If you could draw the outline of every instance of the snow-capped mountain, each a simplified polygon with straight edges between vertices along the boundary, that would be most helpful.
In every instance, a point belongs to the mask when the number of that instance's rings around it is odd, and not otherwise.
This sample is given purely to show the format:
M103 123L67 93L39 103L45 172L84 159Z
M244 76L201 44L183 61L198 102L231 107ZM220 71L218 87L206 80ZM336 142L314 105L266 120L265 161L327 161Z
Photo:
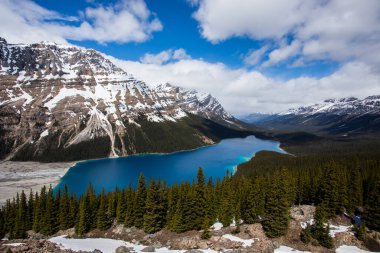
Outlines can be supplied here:
M132 75L119 68L95 50L46 42L28 45L22 44L8 44L5 39L0 38L0 158L8 156L18 159L44 160L42 156L49 156L49 160L66 160L125 155L133 153L174 151L183 148L193 148L213 142L218 139L215 135L210 139L206 131L200 131L201 120L210 120L226 126L238 126L234 117L227 113L216 99L209 94L203 94L165 84L150 88L143 82L135 79ZM166 129L176 127L187 130L179 137ZM177 143L171 147L164 147L163 143ZM94 151L87 150L90 143ZM153 126L156 131L150 131ZM62 157L65 153L68 158Z
M272 117L256 122L258 125L277 130L282 130L291 131L298 130L309 131L332 134L350 135L355 134L368 134L380 132L380 95L375 96L370 96L363 99L354 98L354 97L338 99L330 99L326 100L322 103L309 106L292 109L278 114Z
M380 114L380 95L378 96L370 96L361 100L357 98L353 97L338 99L329 99L320 104L316 104L311 106L295 108L279 114L281 115L313 115L321 113L328 113L338 115L352 115L350 116L358 115L367 114L365 113L374 114Z

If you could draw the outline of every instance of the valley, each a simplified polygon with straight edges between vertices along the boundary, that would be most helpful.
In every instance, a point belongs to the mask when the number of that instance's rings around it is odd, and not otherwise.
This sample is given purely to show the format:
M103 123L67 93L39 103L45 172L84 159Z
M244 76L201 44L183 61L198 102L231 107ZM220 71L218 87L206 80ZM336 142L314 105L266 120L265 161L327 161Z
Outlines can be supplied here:
M380 147L379 126L380 104L379 96L373 95L363 99L349 98L331 99L319 104L301 107L277 114L255 113L238 119L226 111L216 98L209 94L164 83L150 86L114 64L111 58L91 49L46 42L27 44L12 44L0 38L0 190L0 236L7 239L0 242L0 249L15 252L69 252L81 250L85 252L112 252L124 245L123 252L290 252L343 252L348 249L357 252L376 251L380 249L378 216L380 212L379 185Z

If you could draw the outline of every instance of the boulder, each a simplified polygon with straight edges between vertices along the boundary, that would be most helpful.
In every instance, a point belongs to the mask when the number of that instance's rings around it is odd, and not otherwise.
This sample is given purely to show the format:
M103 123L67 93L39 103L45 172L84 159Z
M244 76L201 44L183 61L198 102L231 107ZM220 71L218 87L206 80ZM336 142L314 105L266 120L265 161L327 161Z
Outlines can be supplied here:
M115 253L131 253L131 251L125 246L121 246L116 249Z
M140 251L144 252L155 252L155 248L151 246L147 246L149 247L146 247Z

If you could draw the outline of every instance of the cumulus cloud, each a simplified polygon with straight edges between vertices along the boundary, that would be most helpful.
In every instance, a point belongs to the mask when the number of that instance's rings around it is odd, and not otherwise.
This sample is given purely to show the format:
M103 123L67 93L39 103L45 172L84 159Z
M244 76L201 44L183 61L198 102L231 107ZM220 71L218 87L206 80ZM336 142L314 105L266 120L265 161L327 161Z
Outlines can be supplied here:
M261 65L265 67L271 66L286 60L290 57L291 57L299 53L300 49L300 42L296 40L294 40L291 44L287 45L287 44L281 47L270 52L268 56L268 60Z
M247 65L257 65L262 59L265 53L268 51L269 47L268 46L264 46L256 50L250 50L247 55L244 56L244 63Z
M278 43L285 38L292 37L298 45L292 44L288 47L279 47L273 51L266 65L272 65L293 56L294 52L299 50L302 57L309 61L316 60L329 60L343 62L353 60L364 61L376 67L380 61L380 0L365 0L361 1L353 0L336 1L328 0L323 1L317 0L302 1L298 0L285 1L281 0L240 0L238 5L235 1L225 0L200 0L196 2L197 8L193 16L199 23L202 36L214 44L233 37L248 37L254 40L260 40Z
M142 63L151 64L156 64L160 65L161 64L166 63L171 60L180 60L189 59L191 58L186 52L184 49L180 48L181 49L173 50L172 49L161 51L160 53L156 54L146 53L143 57L139 58Z
M186 88L210 93L216 97L230 113L241 114L256 112L281 112L294 107L318 103L328 98L338 98L352 96L362 98L371 95L380 94L380 74L376 73L368 64L361 62L353 62L347 63L331 75L322 78L300 77L287 80L279 80L268 76L256 70L248 70L244 68L232 69L222 63L212 63L197 59L185 59L164 64L149 64L141 62L119 60L111 57L116 64L139 79L143 80L152 85L168 82L172 84Z
M162 30L162 24L154 14L150 12L143 0L121 0L111 5L98 5L95 7L89 7L84 10L75 17L66 17L54 11L49 10L29 0L2 0L0 3L0 22L2 25L0 32L0 36L4 37L11 42L20 42L29 43L43 40L47 40L61 43L65 43L67 39L78 40L93 40L100 43L115 42L123 43L132 42L140 42L148 40L151 36L153 32Z

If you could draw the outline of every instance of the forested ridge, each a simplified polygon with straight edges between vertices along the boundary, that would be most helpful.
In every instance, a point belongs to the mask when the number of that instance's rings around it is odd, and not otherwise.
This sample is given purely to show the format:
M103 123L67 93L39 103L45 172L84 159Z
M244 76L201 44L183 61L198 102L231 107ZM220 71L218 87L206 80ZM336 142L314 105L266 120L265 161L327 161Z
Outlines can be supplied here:
M360 152L354 152L355 148L350 147L344 152L307 152L307 147L302 147L303 153L300 157L269 152L260 152L250 161L239 166L237 173L233 176L227 175L221 180L206 179L200 168L196 180L170 186L160 180L147 180L141 175L136 189L130 187L96 194L90 184L84 196L71 195L67 187L54 193L52 188L44 188L38 193L26 193L22 192L3 206L0 212L0 236L8 234L10 238L25 238L29 229L47 235L52 235L58 231L74 227L77 234L81 236L94 229L106 230L115 222L130 227L134 226L148 233L154 233L164 228L177 232L184 232L190 230L202 230L202 238L209 238L208 228L217 220L227 227L235 220L250 224L261 222L268 237L278 237L284 235L288 228L290 206L300 204L313 204L317 206L316 223L306 228L302 234L302 240L307 243L313 238L325 247L333 247L331 239L328 235L328 229L323 225L327 219L343 212L353 214L359 210L364 210L363 214L364 224L356 231L363 231L364 225L374 230L380 231L380 159L379 150L370 146L359 146Z

